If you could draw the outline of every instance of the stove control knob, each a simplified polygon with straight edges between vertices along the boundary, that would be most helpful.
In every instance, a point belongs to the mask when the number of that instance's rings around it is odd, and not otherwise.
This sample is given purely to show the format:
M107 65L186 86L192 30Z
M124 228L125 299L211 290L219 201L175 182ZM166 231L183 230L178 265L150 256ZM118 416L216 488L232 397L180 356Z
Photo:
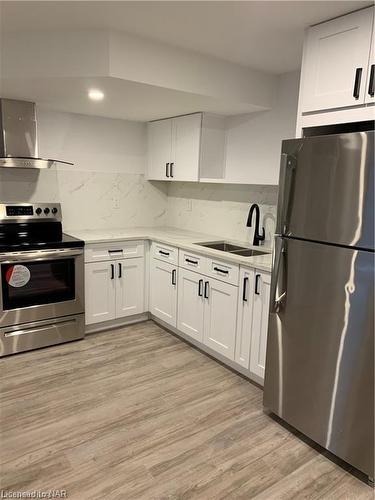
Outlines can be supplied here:
M55 207L53 207L52 210L52 214L56 214L58 211L59 210Z
M35 212L36 212L37 215L40 215L42 213L42 209L39 207L38 207Z
M44 212L47 216L49 214L50 210L48 207L44 209Z

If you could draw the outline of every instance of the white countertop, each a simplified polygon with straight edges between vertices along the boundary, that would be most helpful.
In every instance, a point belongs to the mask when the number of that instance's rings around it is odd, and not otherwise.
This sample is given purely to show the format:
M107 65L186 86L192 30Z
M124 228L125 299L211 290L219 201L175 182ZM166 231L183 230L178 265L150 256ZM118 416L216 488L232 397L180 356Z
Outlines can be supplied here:
M112 241L151 240L178 247L182 249L191 251L202 255L206 255L245 266L254 267L260 270L271 271L272 264L271 259L271 250L266 247L254 247L245 242L238 241L215 235L210 235L188 231L182 229L169 227L136 227L132 228L125 228L102 230L76 230L68 231L69 234L80 239L84 240L86 244L103 243L107 243ZM197 245L197 243L215 241L225 241L224 240L237 245L258 250L268 252L264 255L249 257L239 256L228 252L224 252Z

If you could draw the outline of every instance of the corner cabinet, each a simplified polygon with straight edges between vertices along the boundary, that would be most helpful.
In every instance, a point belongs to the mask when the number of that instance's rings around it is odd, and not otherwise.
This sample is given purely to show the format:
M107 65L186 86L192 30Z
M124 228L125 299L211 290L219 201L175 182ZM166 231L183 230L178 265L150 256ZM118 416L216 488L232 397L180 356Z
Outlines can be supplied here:
M225 155L225 130L223 117L201 113L192 114L154 121L147 124L148 150L147 173L146 177L150 180L179 181L197 181L205 177L223 178Z
M150 312L155 316L171 326L176 327L177 321L177 289L178 269L176 265L153 258L151 259L150 272Z
M369 61L373 28L374 8L370 7L309 28L306 34L302 72L301 113L312 112L359 105L364 104L373 92L370 87L371 65Z

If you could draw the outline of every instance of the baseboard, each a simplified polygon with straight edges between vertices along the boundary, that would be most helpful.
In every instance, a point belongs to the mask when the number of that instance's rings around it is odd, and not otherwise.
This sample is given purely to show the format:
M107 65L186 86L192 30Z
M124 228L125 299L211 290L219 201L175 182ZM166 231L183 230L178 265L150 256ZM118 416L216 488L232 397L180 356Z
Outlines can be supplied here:
M135 315L124 318L117 319L85 326L85 336L90 334L104 331L129 325L137 323L146 321L150 319L150 314L147 312Z

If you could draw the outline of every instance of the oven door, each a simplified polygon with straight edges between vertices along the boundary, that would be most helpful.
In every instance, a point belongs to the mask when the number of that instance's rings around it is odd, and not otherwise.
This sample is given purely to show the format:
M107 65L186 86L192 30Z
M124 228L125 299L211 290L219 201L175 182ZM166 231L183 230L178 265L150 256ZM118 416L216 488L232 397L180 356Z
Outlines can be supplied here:
M0 256L1 277L0 298L0 326L8 326L57 317L79 314L84 312L84 265L82 249L60 249L45 251L28 251L17 253L11 253Z

